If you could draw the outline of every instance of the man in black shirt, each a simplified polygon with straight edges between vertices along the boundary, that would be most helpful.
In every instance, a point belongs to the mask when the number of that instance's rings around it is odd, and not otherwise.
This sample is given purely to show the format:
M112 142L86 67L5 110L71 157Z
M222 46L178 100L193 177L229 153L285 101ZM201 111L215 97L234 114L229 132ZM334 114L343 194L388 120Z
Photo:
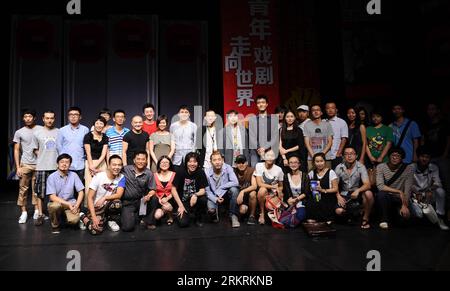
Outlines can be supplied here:
M207 200L205 188L208 186L208 182L205 173L199 166L200 157L197 153L191 152L186 155L185 159L185 167L179 169L176 174L173 184L175 187L172 192L175 201L178 205L178 223L180 227L189 227L191 214L194 214L194 218L197 226L202 226L202 217L206 212L206 208Z

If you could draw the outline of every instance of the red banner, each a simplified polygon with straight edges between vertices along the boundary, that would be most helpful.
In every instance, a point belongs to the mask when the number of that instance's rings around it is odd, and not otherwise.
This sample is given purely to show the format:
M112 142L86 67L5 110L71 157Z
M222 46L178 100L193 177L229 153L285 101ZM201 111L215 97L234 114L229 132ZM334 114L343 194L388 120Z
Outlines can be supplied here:
M245 116L250 113L256 113L256 97L262 94L267 95L269 102L269 113L273 113L273 109L280 103L279 88L278 61L278 24L277 20L278 8L276 0L221 0L222 26L222 54L224 98L224 112L234 109Z

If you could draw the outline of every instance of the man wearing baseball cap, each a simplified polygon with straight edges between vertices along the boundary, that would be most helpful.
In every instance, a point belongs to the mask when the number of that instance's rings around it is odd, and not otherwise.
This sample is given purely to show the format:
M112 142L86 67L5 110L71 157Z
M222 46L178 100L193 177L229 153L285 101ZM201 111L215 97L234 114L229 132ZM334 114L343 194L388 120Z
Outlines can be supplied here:
M309 106L307 105L302 105L297 108L298 115L299 125L303 132L305 124L310 121L309 114Z
M257 177L253 176L254 172L254 168L250 167L248 163L247 159L245 155L238 155L235 160L236 167L234 169L236 175L238 179L240 190L239 194L237 198L237 203L239 206L239 210L241 217L249 213L247 224L250 225L256 225L255 213L257 204L257 185L256 178Z

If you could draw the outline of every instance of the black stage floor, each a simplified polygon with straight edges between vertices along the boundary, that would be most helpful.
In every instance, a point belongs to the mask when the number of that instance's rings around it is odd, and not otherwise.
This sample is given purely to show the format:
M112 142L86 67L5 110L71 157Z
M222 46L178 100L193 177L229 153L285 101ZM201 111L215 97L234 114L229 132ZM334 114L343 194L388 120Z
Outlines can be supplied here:
M193 270L260 271L325 270L365 270L369 261L366 257L369 250L378 250L381 256L381 270L450 270L450 233L441 231L437 227L423 224L416 227L393 228L388 231L383 231L375 227L367 231L360 230L358 226L336 225L337 233L335 238L312 239L306 235L302 229L288 230L279 230L268 226L249 226L243 223L240 229L232 229L229 222L224 219L217 225L207 224L202 228L193 226L186 229L164 225L153 231L140 229L132 233L114 233L107 231L100 236L94 237L87 232L71 229L62 229L60 234L51 234L49 220L40 227L35 227L31 218L24 226L17 223L19 212L15 204L15 194L0 195L0 270L66 270L68 250L78 250L81 256L81 270L160 270L189 271ZM33 216L30 209L29 217Z

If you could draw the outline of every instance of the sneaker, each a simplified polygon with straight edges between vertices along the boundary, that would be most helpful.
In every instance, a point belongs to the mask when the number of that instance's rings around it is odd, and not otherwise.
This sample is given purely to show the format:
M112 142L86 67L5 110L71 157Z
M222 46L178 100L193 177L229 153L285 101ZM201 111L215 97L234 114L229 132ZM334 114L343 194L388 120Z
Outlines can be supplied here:
M23 211L19 219L18 223L21 224L25 224L27 220L27 212L25 211Z
M53 227L52 230L52 234L59 234L60 232L60 231L59 227Z
M85 229L86 231L86 226L81 219L79 222L79 226L80 230L84 231Z
M231 217L232 226L233 228L237 228L240 227L240 223L238 218L237 216L233 214Z
M44 220L44 216L40 215L39 217L38 215L38 218L34 220L34 225L37 226L41 226L43 224Z
M150 224L145 227L149 230L155 230L156 229L156 225L150 225Z
M114 232L118 232L120 229L119 225L114 221L108 221L108 226L110 230Z
M442 218L439 218L438 220L438 224L441 230L449 230L449 227L447 226Z
M35 212L34 210L33 219L36 220L39 218L39 212L36 208Z
M381 222L379 225L380 228L383 229L388 229L389 227L389 226L387 222Z
M256 225L257 222L254 216L250 216L248 219L247 224L250 225Z

